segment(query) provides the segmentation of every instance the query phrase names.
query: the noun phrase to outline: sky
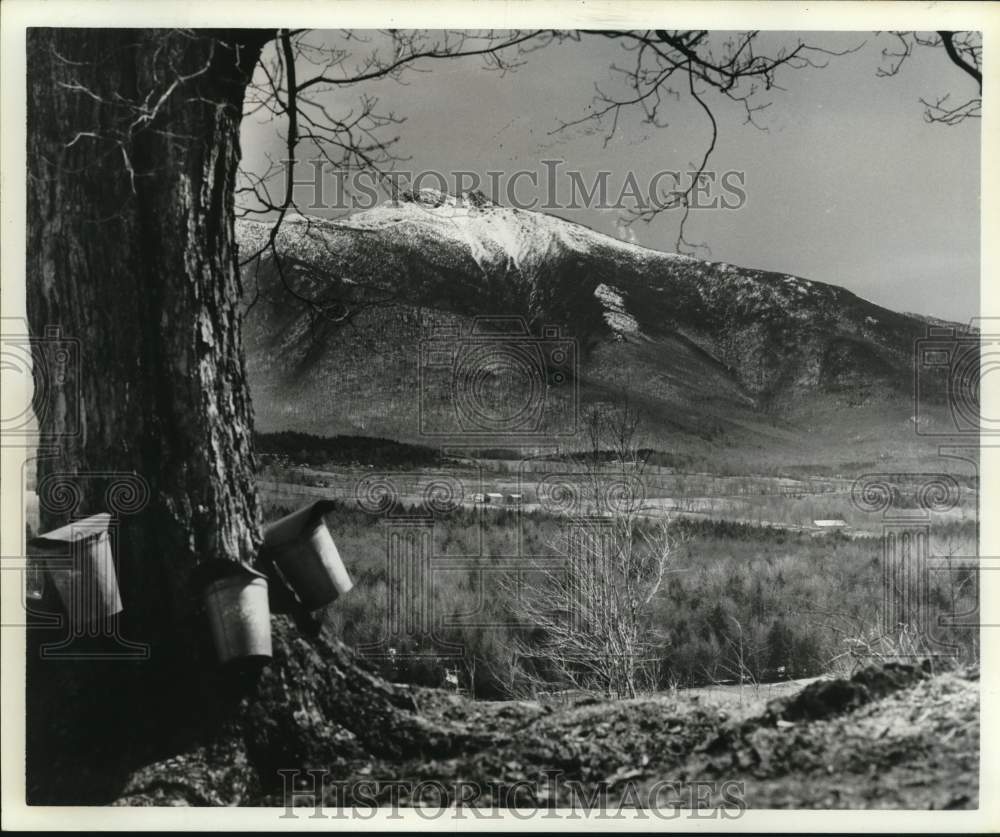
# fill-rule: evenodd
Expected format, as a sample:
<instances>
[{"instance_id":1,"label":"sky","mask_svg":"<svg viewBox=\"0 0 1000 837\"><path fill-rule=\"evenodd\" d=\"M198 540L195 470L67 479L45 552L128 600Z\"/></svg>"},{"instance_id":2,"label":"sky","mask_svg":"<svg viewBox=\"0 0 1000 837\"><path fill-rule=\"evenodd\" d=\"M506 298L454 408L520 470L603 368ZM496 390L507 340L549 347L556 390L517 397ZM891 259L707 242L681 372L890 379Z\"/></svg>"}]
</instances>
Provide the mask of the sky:
<instances>
[{"instance_id":1,"label":"sky","mask_svg":"<svg viewBox=\"0 0 1000 837\"><path fill-rule=\"evenodd\" d=\"M739 209L703 209L691 212L686 238L709 246L699 257L747 267L773 270L839 285L884 307L966 322L979 313L979 243L980 123L974 119L953 127L925 123L920 99L975 94L974 82L949 63L942 49L918 49L894 78L877 77L883 47L893 46L887 35L859 33L803 33L802 38L835 50L865 44L854 54L829 59L827 67L788 71L777 78L783 89L768 92L760 101L772 103L756 117L763 130L745 124L742 108L705 94L719 121L719 137L711 169L742 172L746 200ZM668 128L644 124L639 111L622 112L614 137L604 146L605 131L591 126L558 132L559 123L580 118L593 104L595 83L615 90L611 65L630 60L617 43L593 35L578 42L555 44L528 55L523 66L505 74L485 70L479 57L424 63L402 83L385 79L334 91L323 99L332 112L342 113L356 105L359 94L379 97L380 108L406 120L388 128L385 136L399 136L396 152L410 158L397 166L410 172L431 171L474 171L488 184L486 171L535 171L544 184L543 160L561 160L559 189L567 188L566 171L575 170L590 184L600 171L609 171L609 193L616 196L630 170L643 185L659 170L687 171L702 156L710 129L704 113L690 100L669 103ZM667 212L649 224L622 225L622 209L590 207L546 211L658 250L674 251L680 213ZM243 120L244 166L251 171L264 171L266 153L281 160L283 127L258 115ZM767 37L793 43L797 33L768 33ZM526 185L517 195L545 197L544 185L536 192ZM315 42L336 42L336 35L315 34ZM337 216L344 210L314 210L317 215Z\"/></svg>"}]
</instances>

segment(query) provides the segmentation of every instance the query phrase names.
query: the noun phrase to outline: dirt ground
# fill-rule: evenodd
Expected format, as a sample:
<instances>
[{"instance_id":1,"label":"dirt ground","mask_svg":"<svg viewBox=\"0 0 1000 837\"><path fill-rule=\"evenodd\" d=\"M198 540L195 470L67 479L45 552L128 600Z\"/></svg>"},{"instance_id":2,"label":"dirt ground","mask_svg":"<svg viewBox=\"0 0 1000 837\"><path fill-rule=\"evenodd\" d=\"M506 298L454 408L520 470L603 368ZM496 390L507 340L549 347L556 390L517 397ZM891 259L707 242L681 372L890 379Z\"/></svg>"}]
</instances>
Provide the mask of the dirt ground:
<instances>
[{"instance_id":1,"label":"dirt ground","mask_svg":"<svg viewBox=\"0 0 1000 837\"><path fill-rule=\"evenodd\" d=\"M979 689L977 671L932 674L918 665L891 664L862 670L851 679L823 679L805 684L784 684L769 694L733 688L608 702L585 697L567 706L554 707L532 702L472 702L441 690L412 689L417 708L428 720L449 722L493 741L493 745L449 760L429 758L397 764L371 759L350 759L329 767L335 787L326 791L326 805L373 804L428 805L428 799L407 797L407 788L440 787L445 805L460 801L447 795L456 787L475 788L475 798L464 797L469 805L552 807L586 805L679 807L828 808L958 809L978 807ZM284 798L270 794L254 804L284 805ZM309 795L296 795L294 805L313 805ZM358 781L366 782L363 796L356 791Z\"/></svg>"}]
</instances>

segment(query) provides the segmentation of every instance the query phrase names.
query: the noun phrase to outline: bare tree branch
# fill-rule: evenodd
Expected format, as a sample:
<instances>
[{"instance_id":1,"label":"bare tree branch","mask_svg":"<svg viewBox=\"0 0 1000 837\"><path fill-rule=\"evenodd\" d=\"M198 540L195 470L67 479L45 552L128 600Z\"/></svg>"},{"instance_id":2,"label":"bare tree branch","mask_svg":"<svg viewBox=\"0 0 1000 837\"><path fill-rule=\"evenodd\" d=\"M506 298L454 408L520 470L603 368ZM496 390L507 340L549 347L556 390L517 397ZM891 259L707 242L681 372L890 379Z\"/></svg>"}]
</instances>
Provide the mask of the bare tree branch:
<instances>
[{"instance_id":1,"label":"bare tree branch","mask_svg":"<svg viewBox=\"0 0 1000 837\"><path fill-rule=\"evenodd\" d=\"M950 92L931 100L922 96L919 101L924 107L925 122L953 126L972 118L979 118L981 114L982 72L982 37L980 32L968 31L961 32L944 30L936 32L895 31L889 33L897 43L897 49L883 48L882 55L886 62L875 71L879 77L892 77L898 75L904 65L912 56L916 47L937 49L943 48L949 60L977 83L979 95L970 97L955 105Z\"/></svg>"},{"instance_id":2,"label":"bare tree branch","mask_svg":"<svg viewBox=\"0 0 1000 837\"><path fill-rule=\"evenodd\" d=\"M371 284L330 276L325 284L332 288L351 291L346 295L324 295L324 300L304 294L294 286L286 268L287 255L280 245L279 233L289 213L304 215L307 235L314 220L299 211L295 196L295 172L304 145L314 160L334 171L367 170L396 197L397 185L391 175L394 165L403 159L392 150L399 137L385 136L382 130L403 121L393 113L379 113L377 98L367 92L360 93L355 107L344 111L342 93L334 100L330 92L387 78L402 84L404 71L419 71L421 62L477 56L487 62L487 68L507 72L520 64L518 56L531 42L548 40L542 31L496 33L454 32L432 33L389 30L376 36L382 42L372 46L370 41L352 32L343 33L344 47L329 43L310 43L307 30L279 30L273 55L259 60L259 75L248 92L245 113L285 121L285 161L271 161L262 175L243 171L237 192L239 217L261 215L272 223L268 237L252 252L241 257L241 268L268 256L284 288L316 317L332 323L347 323L360 311L372 306L374 299L395 300L395 294L370 294ZM272 195L271 184L279 176L285 176L280 199ZM319 68L300 77L300 68ZM355 294L364 288L363 300ZM352 59L361 61L349 68ZM362 46L360 60L355 52Z\"/></svg>"},{"instance_id":3,"label":"bare tree branch","mask_svg":"<svg viewBox=\"0 0 1000 837\"><path fill-rule=\"evenodd\" d=\"M982 75L980 67L980 50L974 50L965 45L961 54L958 49L964 45L961 41L956 47L956 36L960 34L952 31L939 31L938 33L941 38L944 48L948 56L953 63L973 78L977 83L981 93L982 87ZM965 58L970 57L971 61Z\"/></svg>"},{"instance_id":4,"label":"bare tree branch","mask_svg":"<svg viewBox=\"0 0 1000 837\"><path fill-rule=\"evenodd\" d=\"M640 220L648 224L671 209L682 209L675 244L679 252L706 247L688 242L684 232L690 216L692 195L700 188L718 139L718 121L705 93L711 91L744 109L745 122L763 130L755 117L771 103L760 99L762 93L779 88L778 72L826 66L827 58L855 53L864 43L845 50L835 51L798 41L788 46L779 45L771 52L758 52L762 34L756 31L739 32L722 40L707 30L677 31L659 29L642 31L592 30L581 34L617 40L632 58L629 68L612 65L612 75L622 78L628 93L612 94L597 86L593 109L583 117L561 123L556 133L590 122L597 123L610 119L610 126L603 140L606 146L617 130L621 114L627 109L640 108L646 122L660 128L668 127L668 104L687 95L708 118L711 130L705 151L687 182L662 195L652 196L649 205L630 210L622 220L626 227Z\"/></svg>"}]
</instances>

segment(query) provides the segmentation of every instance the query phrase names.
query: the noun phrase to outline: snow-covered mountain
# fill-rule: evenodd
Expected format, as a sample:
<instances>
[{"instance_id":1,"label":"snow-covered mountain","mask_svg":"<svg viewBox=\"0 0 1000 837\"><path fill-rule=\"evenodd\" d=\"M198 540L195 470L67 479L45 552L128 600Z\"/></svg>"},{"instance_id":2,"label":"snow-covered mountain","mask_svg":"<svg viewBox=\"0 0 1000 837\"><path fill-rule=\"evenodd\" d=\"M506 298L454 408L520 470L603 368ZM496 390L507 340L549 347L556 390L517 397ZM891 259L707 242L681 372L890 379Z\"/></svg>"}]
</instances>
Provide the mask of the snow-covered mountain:
<instances>
[{"instance_id":1,"label":"snow-covered mountain","mask_svg":"<svg viewBox=\"0 0 1000 837\"><path fill-rule=\"evenodd\" d=\"M913 342L927 333L926 321L869 303L842 288L789 275L742 268L639 247L551 215L498 206L476 192L458 198L427 190L335 221L297 216L286 217L276 240L283 267L280 275L268 254L244 270L247 296L256 300L246 320L247 351L258 424L263 429L294 429L323 434L363 433L409 439L444 436L457 406L473 389L495 406L548 398L540 416L524 417L540 438L566 438L581 407L629 393L664 439L780 438L808 431L819 410L882 411L895 406L893 423L911 412ZM542 395L525 396L530 371L510 367L511 346L524 345L544 377ZM241 221L237 230L243 257L262 248L271 225ZM521 434L510 418L480 419L483 437ZM558 340L568 346L568 360L550 356ZM301 298L329 306L326 317L318 316ZM348 299L351 322L334 323ZM482 341L495 340L493 354L476 349ZM463 368L483 364L481 374Z\"/></svg>"}]
</instances>

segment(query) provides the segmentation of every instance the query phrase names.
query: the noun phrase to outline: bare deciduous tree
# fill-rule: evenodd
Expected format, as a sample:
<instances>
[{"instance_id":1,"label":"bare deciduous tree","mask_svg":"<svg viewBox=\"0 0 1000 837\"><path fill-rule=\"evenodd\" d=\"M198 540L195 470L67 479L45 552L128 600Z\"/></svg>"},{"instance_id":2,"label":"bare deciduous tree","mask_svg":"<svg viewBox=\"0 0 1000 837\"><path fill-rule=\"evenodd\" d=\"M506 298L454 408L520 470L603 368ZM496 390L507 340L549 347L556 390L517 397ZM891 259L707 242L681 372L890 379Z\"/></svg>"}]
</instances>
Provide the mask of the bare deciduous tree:
<instances>
[{"instance_id":1,"label":"bare deciduous tree","mask_svg":"<svg viewBox=\"0 0 1000 837\"><path fill-rule=\"evenodd\" d=\"M650 623L650 606L670 569L674 544L666 516L646 503L643 482L645 461L638 437L639 415L627 402L620 406L593 408L586 419L590 446L583 458L587 471L555 488L572 507L554 547L562 561L541 560L528 572L532 584L509 590L513 609L530 629L530 634L519 640L518 657L536 662L521 669L539 685L551 687L550 679L582 689L595 689L617 697L634 697L640 687L643 673L655 667L657 650L664 642Z\"/></svg>"}]
</instances>

